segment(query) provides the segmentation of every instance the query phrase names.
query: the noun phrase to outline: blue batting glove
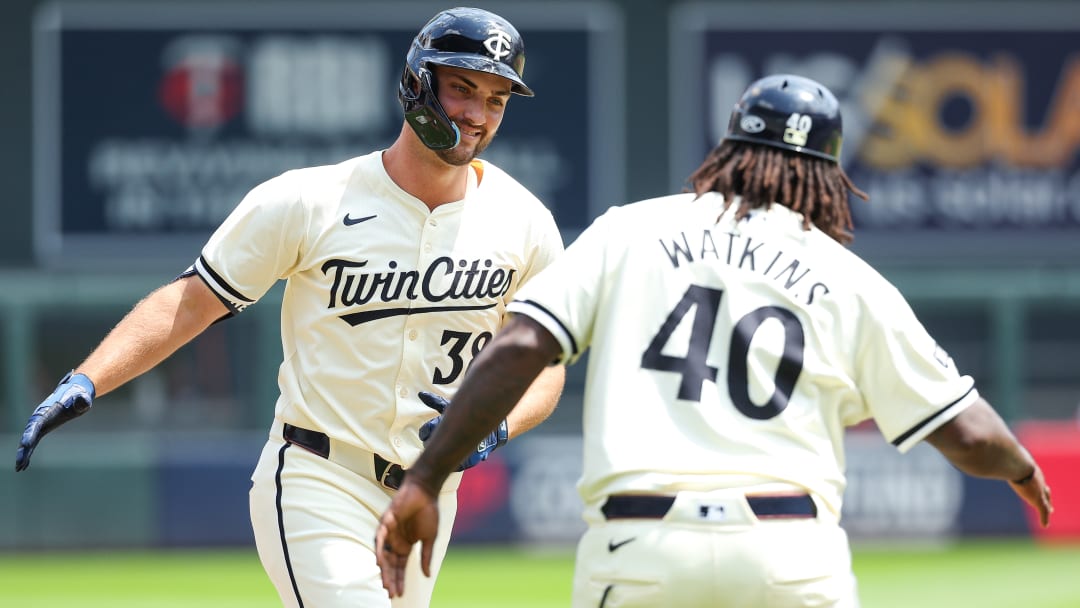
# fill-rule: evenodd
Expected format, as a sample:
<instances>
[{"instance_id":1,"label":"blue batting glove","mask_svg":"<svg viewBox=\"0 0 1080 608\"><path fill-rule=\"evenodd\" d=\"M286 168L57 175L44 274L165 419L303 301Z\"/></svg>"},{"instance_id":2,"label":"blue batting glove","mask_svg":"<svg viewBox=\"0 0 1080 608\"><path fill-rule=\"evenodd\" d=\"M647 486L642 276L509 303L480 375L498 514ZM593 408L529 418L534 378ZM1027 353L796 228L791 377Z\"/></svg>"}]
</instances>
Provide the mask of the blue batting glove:
<instances>
[{"instance_id":1,"label":"blue batting glove","mask_svg":"<svg viewBox=\"0 0 1080 608\"><path fill-rule=\"evenodd\" d=\"M21 437L16 457L15 470L20 472L29 466L31 455L42 438L57 427L81 415L90 409L95 395L95 388L91 380L83 374L74 374L73 370L62 379L57 387L32 413Z\"/></svg>"},{"instance_id":2,"label":"blue batting glove","mask_svg":"<svg viewBox=\"0 0 1080 608\"><path fill-rule=\"evenodd\" d=\"M480 442L475 451L460 464L456 471L463 471L485 461L494 450L508 442L508 428L505 418L498 426L496 430L491 433ZM442 415L450 404L445 398L433 393L422 391L417 394L422 402L440 414L422 425L419 430L419 436L422 441L426 442L441 422Z\"/></svg>"}]
</instances>

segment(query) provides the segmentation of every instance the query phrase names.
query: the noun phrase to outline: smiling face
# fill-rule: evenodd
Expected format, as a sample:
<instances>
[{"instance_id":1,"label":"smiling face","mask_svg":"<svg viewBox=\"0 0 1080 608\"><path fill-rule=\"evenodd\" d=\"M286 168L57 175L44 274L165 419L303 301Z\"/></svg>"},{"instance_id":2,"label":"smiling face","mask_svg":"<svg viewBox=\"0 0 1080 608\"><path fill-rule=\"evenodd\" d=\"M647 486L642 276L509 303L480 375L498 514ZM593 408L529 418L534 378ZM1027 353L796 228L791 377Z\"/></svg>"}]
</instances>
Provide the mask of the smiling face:
<instances>
[{"instance_id":1,"label":"smiling face","mask_svg":"<svg viewBox=\"0 0 1080 608\"><path fill-rule=\"evenodd\" d=\"M511 92L511 82L506 78L493 74L448 66L434 66L437 86L437 98L448 116L457 126L460 132L460 143L452 149L435 151L445 163L456 166L466 165L478 156L492 141L502 120Z\"/></svg>"}]
</instances>

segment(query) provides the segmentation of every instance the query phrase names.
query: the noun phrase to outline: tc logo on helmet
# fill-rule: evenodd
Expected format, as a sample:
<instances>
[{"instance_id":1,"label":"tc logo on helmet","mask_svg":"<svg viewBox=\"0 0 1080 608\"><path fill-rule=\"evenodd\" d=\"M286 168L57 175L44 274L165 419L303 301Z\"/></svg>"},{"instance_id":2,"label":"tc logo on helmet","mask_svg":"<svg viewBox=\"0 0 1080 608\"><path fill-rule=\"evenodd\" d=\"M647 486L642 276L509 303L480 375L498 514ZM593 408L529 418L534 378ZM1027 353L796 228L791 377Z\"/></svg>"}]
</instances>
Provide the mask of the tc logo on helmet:
<instances>
[{"instance_id":1,"label":"tc logo on helmet","mask_svg":"<svg viewBox=\"0 0 1080 608\"><path fill-rule=\"evenodd\" d=\"M500 61L511 54L512 48L511 36L506 32L498 28L494 28L487 33L491 36L482 43L495 60Z\"/></svg>"}]
</instances>

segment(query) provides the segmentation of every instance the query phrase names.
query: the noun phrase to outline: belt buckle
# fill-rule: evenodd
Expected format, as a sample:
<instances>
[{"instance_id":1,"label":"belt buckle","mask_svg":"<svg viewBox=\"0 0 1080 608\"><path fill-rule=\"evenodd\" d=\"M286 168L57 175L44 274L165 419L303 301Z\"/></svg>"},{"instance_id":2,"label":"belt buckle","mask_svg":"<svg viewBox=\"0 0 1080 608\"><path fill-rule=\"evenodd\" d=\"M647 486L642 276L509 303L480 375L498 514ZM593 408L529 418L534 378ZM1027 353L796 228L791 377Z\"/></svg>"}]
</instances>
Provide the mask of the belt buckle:
<instances>
[{"instance_id":1,"label":"belt buckle","mask_svg":"<svg viewBox=\"0 0 1080 608\"><path fill-rule=\"evenodd\" d=\"M404 470L400 465L390 462L376 453L374 456L374 467L376 476L379 482L385 487L392 490L398 490L400 487Z\"/></svg>"},{"instance_id":2,"label":"belt buckle","mask_svg":"<svg viewBox=\"0 0 1080 608\"><path fill-rule=\"evenodd\" d=\"M401 481L401 467L391 462L383 471L379 479L380 483L389 489L397 491L400 487Z\"/></svg>"}]
</instances>

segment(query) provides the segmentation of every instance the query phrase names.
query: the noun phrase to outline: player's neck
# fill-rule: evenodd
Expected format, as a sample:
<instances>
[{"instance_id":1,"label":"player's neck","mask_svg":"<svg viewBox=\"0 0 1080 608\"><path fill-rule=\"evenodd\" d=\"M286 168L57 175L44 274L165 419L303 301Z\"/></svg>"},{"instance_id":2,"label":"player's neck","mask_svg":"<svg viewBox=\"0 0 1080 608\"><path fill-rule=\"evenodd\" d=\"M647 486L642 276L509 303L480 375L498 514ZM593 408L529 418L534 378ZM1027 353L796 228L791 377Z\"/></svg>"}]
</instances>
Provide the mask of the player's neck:
<instances>
[{"instance_id":1,"label":"player's neck","mask_svg":"<svg viewBox=\"0 0 1080 608\"><path fill-rule=\"evenodd\" d=\"M463 199L466 195L469 166L452 166L440 159L434 152L427 148L410 132L405 132L409 127L405 126L401 135L383 154L383 163L389 177L403 190L423 202L432 210L443 204Z\"/></svg>"}]
</instances>

